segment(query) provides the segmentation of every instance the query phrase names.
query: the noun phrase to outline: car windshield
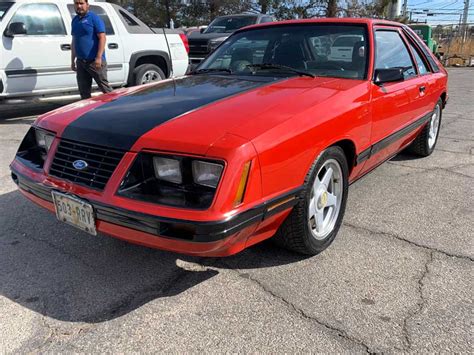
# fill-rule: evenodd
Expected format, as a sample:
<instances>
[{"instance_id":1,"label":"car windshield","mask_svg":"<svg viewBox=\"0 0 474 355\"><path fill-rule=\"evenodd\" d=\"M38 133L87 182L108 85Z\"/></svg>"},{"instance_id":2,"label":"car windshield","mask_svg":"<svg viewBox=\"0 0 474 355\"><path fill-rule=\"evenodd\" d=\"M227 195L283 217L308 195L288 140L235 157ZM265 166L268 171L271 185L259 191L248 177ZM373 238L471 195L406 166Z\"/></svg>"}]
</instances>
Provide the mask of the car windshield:
<instances>
[{"instance_id":1,"label":"car windshield","mask_svg":"<svg viewBox=\"0 0 474 355\"><path fill-rule=\"evenodd\" d=\"M12 2L0 2L0 22L4 16L7 12L8 10L13 4Z\"/></svg>"},{"instance_id":2,"label":"car windshield","mask_svg":"<svg viewBox=\"0 0 474 355\"><path fill-rule=\"evenodd\" d=\"M341 78L362 79L366 78L367 48L367 31L365 25L300 24L295 25L276 26L240 32L232 36L226 41L196 69L219 75L236 75L287 76L308 73L317 76L324 76ZM352 43L348 52L343 56L333 55L331 48L333 43L342 36L349 38ZM289 67L296 70L283 70ZM357 41L351 41L356 37Z\"/></svg>"},{"instance_id":3,"label":"car windshield","mask_svg":"<svg viewBox=\"0 0 474 355\"><path fill-rule=\"evenodd\" d=\"M234 17L229 17L217 18L213 21L211 23L204 33L231 33L235 31L240 28L251 25L256 23L256 18L258 17L252 16L238 16Z\"/></svg>"}]
</instances>

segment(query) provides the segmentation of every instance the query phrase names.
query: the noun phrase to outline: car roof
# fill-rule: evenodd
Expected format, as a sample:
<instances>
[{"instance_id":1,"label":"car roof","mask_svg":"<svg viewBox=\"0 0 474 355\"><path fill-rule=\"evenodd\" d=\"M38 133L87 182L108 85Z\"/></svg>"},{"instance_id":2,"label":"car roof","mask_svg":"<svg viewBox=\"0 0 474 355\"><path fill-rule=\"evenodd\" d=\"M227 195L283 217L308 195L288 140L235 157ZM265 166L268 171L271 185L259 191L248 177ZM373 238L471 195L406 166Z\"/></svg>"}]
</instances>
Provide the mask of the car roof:
<instances>
[{"instance_id":1,"label":"car roof","mask_svg":"<svg viewBox=\"0 0 474 355\"><path fill-rule=\"evenodd\" d=\"M381 25L401 27L405 27L405 25L397 22L380 19L364 18L311 18L313 19L290 20L271 22L261 24L257 24L245 27L235 32L245 31L250 29L267 27L287 25L308 24L334 23L335 24L363 24L369 26L377 25Z\"/></svg>"}]
</instances>

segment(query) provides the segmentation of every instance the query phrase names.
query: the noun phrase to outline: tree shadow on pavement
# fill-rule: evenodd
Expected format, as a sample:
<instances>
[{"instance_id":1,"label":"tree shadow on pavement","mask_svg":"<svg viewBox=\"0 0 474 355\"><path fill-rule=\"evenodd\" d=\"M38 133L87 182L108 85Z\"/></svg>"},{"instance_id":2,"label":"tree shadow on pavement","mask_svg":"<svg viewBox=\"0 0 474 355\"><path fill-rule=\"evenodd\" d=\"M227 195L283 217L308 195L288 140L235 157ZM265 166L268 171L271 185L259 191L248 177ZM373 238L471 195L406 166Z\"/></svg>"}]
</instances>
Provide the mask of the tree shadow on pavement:
<instances>
[{"instance_id":1,"label":"tree shadow on pavement","mask_svg":"<svg viewBox=\"0 0 474 355\"><path fill-rule=\"evenodd\" d=\"M175 296L217 275L219 271L211 266L236 269L267 267L302 261L305 257L287 252L268 243L262 243L235 256L223 259L190 257L130 244L104 235L92 236L57 221L54 215L30 202L18 190L0 195L0 294L19 304L43 315L67 322L103 322L124 315L157 298ZM195 268L182 266L182 264L199 265Z\"/></svg>"}]
</instances>

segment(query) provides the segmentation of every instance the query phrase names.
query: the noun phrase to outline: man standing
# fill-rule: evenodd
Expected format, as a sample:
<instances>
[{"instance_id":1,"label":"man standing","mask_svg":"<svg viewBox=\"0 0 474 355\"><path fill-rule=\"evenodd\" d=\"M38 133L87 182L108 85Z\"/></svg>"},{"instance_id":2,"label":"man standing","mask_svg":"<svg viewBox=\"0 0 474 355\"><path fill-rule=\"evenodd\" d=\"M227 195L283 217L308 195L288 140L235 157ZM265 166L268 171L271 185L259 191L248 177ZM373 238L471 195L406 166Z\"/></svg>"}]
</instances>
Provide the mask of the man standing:
<instances>
[{"instance_id":1,"label":"man standing","mask_svg":"<svg viewBox=\"0 0 474 355\"><path fill-rule=\"evenodd\" d=\"M72 21L72 25L71 68L73 71L77 71L77 80L80 93L82 99L86 99L91 97L92 77L104 94L112 91L107 79L107 67L105 55L105 45L106 41L105 30L105 25L99 16L89 11L89 7L88 0L74 0L74 4L76 15Z\"/></svg>"}]
</instances>

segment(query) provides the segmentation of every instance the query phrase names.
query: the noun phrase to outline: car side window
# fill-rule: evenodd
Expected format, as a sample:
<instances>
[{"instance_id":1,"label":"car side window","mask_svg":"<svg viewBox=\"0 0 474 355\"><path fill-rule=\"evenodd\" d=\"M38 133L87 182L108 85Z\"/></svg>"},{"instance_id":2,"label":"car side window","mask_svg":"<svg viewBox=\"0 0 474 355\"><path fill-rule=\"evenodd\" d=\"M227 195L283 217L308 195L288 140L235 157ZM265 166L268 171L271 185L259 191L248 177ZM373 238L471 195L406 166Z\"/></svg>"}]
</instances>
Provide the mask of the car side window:
<instances>
[{"instance_id":1,"label":"car side window","mask_svg":"<svg viewBox=\"0 0 474 355\"><path fill-rule=\"evenodd\" d=\"M396 31L378 30L375 34L375 44L376 50L375 65L375 69L403 68L404 80L417 76L410 54L399 33Z\"/></svg>"},{"instance_id":2,"label":"car side window","mask_svg":"<svg viewBox=\"0 0 474 355\"><path fill-rule=\"evenodd\" d=\"M24 24L26 28L26 35L29 36L58 35L66 35L66 31L61 14L57 6L53 4L41 3L32 3L30 4L25 4L19 8L10 21L10 23L20 22Z\"/></svg>"},{"instance_id":3,"label":"car side window","mask_svg":"<svg viewBox=\"0 0 474 355\"><path fill-rule=\"evenodd\" d=\"M90 11L91 11L100 17L104 23L106 32L106 35L115 35L114 30L110 20L108 16L103 8L95 5L91 5L90 7ZM69 4L67 7L72 19L76 16L76 11L75 13L74 5Z\"/></svg>"},{"instance_id":4,"label":"car side window","mask_svg":"<svg viewBox=\"0 0 474 355\"><path fill-rule=\"evenodd\" d=\"M419 51L410 43L409 44L410 48L412 52L414 55L418 70L419 74L422 75L429 73L428 67L420 55Z\"/></svg>"}]
</instances>

